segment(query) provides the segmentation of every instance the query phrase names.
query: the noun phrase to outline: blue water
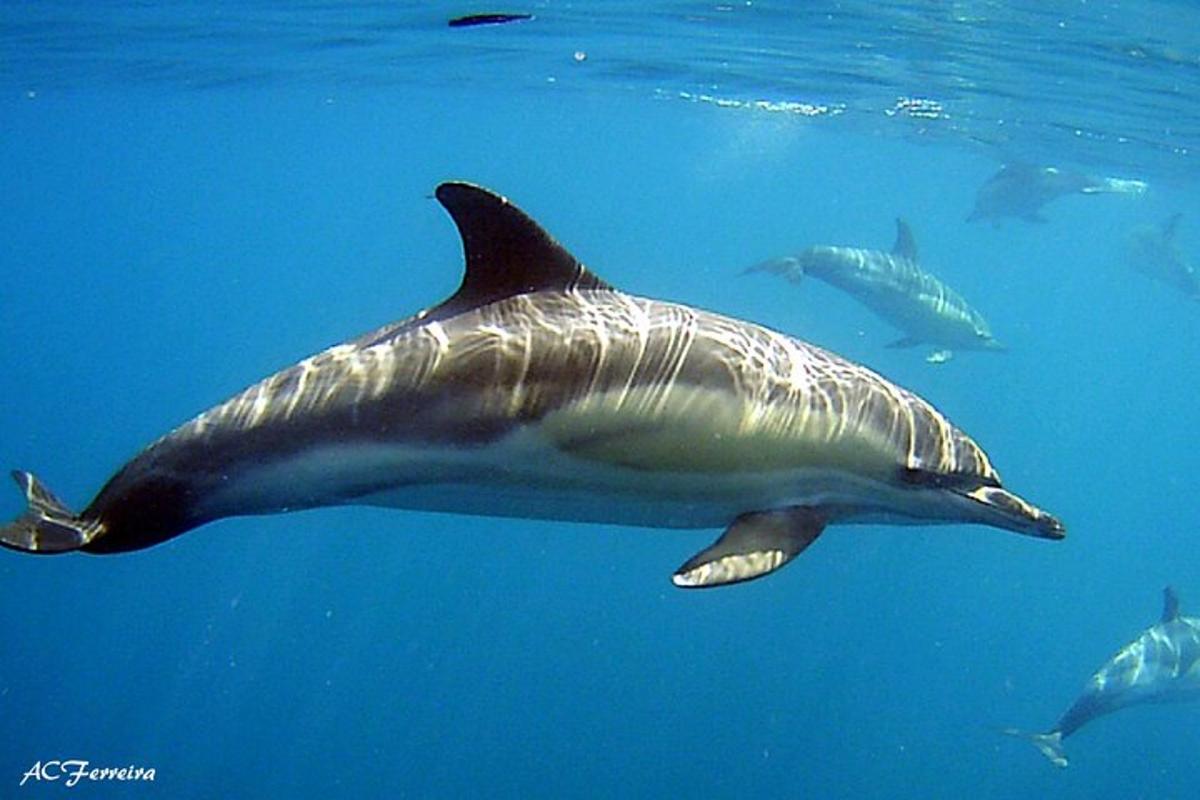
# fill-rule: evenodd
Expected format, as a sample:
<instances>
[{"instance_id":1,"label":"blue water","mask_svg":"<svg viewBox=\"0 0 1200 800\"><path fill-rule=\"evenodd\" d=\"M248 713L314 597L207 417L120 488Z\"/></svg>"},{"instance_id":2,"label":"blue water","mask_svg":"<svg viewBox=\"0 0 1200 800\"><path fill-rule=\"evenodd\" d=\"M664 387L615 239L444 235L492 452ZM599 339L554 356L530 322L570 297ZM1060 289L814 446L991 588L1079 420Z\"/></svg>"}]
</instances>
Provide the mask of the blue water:
<instances>
[{"instance_id":1,"label":"blue water","mask_svg":"<svg viewBox=\"0 0 1200 800\"><path fill-rule=\"evenodd\" d=\"M0 555L0 795L172 797L436 797L1193 798L1196 706L1137 708L1091 724L1067 742L1073 766L1061 773L997 727L1048 728L1100 663L1159 616L1161 587L1177 586L1185 613L1200 613L1200 566L1194 554L1200 330L1196 304L1130 270L1120 257L1129 230L1183 212L1179 244L1200 259L1197 171L1200 15L1187 3L1062 4L1058 10L987 4L874 4L788 14L788 5L616 4L594 12L547 3L519 26L451 31L421 5L75 4L0 7L0 381L0 463L37 472L70 504L81 507L114 470L156 436L280 366L444 298L460 281L460 241L431 192L442 179L469 179L508 194L605 279L628 292L685 302L764 323L858 359L931 400L987 448L1009 487L1065 519L1070 536L1059 544L973 527L835 527L785 570L759 582L700 593L673 589L669 573L717 534L356 509L225 520L149 550L115 557ZM911 220L926 265L978 305L1010 352L966 353L933 367L921 351L883 348L897 334L829 286L737 275L744 265L820 242L888 248L897 214ZM1069 196L1046 207L1047 224L966 225L976 188L1012 155L1149 182L1145 196ZM156 768L154 784L17 785L34 762L54 758ZM931 116L894 113L902 97L935 101ZM0 502L6 519L22 507L15 487Z\"/></svg>"}]
</instances>

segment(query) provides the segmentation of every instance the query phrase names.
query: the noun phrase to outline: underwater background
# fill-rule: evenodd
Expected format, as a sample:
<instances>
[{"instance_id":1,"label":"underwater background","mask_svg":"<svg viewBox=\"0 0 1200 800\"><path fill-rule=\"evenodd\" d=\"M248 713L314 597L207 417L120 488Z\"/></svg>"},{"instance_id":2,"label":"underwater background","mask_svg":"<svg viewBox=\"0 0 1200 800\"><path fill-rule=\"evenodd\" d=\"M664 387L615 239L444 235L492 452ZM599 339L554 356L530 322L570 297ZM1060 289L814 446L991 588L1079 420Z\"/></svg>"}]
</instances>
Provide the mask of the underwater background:
<instances>
[{"instance_id":1,"label":"underwater background","mask_svg":"<svg viewBox=\"0 0 1200 800\"><path fill-rule=\"evenodd\" d=\"M441 180L468 179L508 195L602 277L629 293L680 301L765 324L863 362L932 402L985 447L1009 487L1064 519L1069 538L1052 543L975 526L837 526L779 574L745 585L694 593L671 587L670 572L718 534L348 508L222 521L147 551L113 557L0 555L0 796L435 797L1195 798L1196 706L1136 707L1092 723L1067 742L1072 767L1061 772L1000 728L1047 729L1107 657L1159 617L1163 585L1178 588L1184 614L1200 614L1200 564L1195 557L1200 306L1130 268L1122 256L1130 231L1181 214L1176 244L1200 261L1200 9L1188 2L533 3L499 9L460 4L258 2L3 2L0 16L0 465L32 470L77 508L144 444L252 382L306 355L442 300L461 280L460 238L431 193ZM924 264L981 309L1008 352L962 352L935 366L924 349L886 349L897 333L829 285L739 274L749 264L820 243L889 249L897 215L911 222ZM965 223L980 184L1013 160L1147 182L1144 195L1066 196L1043 209L1048 222ZM17 784L36 760L67 759L156 768L155 783ZM533 13L512 25L450 29L448 18L483 10ZM23 509L14 486L0 497L5 520Z\"/></svg>"}]
</instances>

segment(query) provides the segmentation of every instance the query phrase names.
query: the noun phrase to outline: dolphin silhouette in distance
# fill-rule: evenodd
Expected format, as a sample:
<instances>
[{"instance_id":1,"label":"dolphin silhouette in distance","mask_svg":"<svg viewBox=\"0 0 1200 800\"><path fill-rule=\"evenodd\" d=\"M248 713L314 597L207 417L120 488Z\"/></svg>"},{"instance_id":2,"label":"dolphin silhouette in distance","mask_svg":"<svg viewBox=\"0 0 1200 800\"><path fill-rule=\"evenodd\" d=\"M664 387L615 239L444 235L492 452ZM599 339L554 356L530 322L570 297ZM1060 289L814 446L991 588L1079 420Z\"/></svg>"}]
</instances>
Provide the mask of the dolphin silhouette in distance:
<instances>
[{"instance_id":1,"label":"dolphin silhouette in distance","mask_svg":"<svg viewBox=\"0 0 1200 800\"><path fill-rule=\"evenodd\" d=\"M1065 712L1049 732L1035 733L1009 728L1003 733L1028 739L1056 766L1065 767L1069 764L1062 741L1092 720L1129 706L1141 704L1200 700L1200 618L1180 616L1177 594L1168 586L1164 591L1164 607L1160 620L1123 648L1091 676L1083 692Z\"/></svg>"},{"instance_id":2,"label":"dolphin silhouette in distance","mask_svg":"<svg viewBox=\"0 0 1200 800\"><path fill-rule=\"evenodd\" d=\"M22 551L117 553L145 548L221 518L345 504L361 504L478 515L614 523L663 528L725 528L725 534L674 572L676 586L701 587L739 582L770 573L796 556L831 522L977 523L1056 540L1065 534L1060 521L1006 490L982 449L925 401L868 370L811 345L752 324L681 305L627 295L602 281L507 199L466 183L444 183L435 192L462 235L466 270L459 290L436 306L305 359L201 414L148 446L115 474L81 513L73 513L28 472L13 473L28 500L27 512L0 530L0 543Z\"/></svg>"},{"instance_id":3,"label":"dolphin silhouette in distance","mask_svg":"<svg viewBox=\"0 0 1200 800\"><path fill-rule=\"evenodd\" d=\"M1126 260L1133 269L1182 292L1193 300L1200 301L1200 271L1184 254L1174 241L1182 214L1176 213L1162 226L1141 226L1133 230L1128 239L1126 249Z\"/></svg>"},{"instance_id":4,"label":"dolphin silhouette in distance","mask_svg":"<svg viewBox=\"0 0 1200 800\"><path fill-rule=\"evenodd\" d=\"M994 338L985 318L957 292L920 267L916 242L908 223L897 218L897 237L891 251L820 245L807 248L798 254L769 260L748 268L747 272L764 271L780 275L797 284L808 274L836 287L858 300L884 321L903 332L904 336L888 347L909 347L924 343L950 349L1001 351L1006 348Z\"/></svg>"},{"instance_id":5,"label":"dolphin silhouette in distance","mask_svg":"<svg viewBox=\"0 0 1200 800\"><path fill-rule=\"evenodd\" d=\"M1139 195L1146 191L1147 183L1137 180L1094 176L1049 166L1043 167L1025 163L1013 163L1005 165L978 189L974 209L966 219L972 221L1010 217L1040 223L1048 221L1039 212L1045 204L1060 197L1072 194L1093 194L1110 193Z\"/></svg>"},{"instance_id":6,"label":"dolphin silhouette in distance","mask_svg":"<svg viewBox=\"0 0 1200 800\"><path fill-rule=\"evenodd\" d=\"M453 18L448 21L448 26L454 28L461 28L500 25L531 20L535 17L528 13L478 13Z\"/></svg>"}]
</instances>

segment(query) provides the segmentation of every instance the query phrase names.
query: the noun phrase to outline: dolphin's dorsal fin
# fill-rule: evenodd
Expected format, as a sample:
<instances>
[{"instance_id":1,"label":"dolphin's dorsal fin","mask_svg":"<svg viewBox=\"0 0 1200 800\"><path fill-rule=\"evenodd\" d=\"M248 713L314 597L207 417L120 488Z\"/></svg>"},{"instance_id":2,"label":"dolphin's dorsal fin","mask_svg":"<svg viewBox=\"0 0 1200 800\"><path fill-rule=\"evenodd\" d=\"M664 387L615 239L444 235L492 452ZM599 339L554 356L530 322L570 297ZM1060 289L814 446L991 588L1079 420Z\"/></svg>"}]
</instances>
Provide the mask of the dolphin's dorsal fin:
<instances>
[{"instance_id":1,"label":"dolphin's dorsal fin","mask_svg":"<svg viewBox=\"0 0 1200 800\"><path fill-rule=\"evenodd\" d=\"M1179 601L1175 590L1169 586L1164 588L1164 606L1160 622L1164 623L1172 621L1179 617Z\"/></svg>"},{"instance_id":2,"label":"dolphin's dorsal fin","mask_svg":"<svg viewBox=\"0 0 1200 800\"><path fill-rule=\"evenodd\" d=\"M991 180L1001 179L1020 181L1030 181L1035 179L1046 170L1027 160L1016 159L1003 164Z\"/></svg>"},{"instance_id":3,"label":"dolphin's dorsal fin","mask_svg":"<svg viewBox=\"0 0 1200 800\"><path fill-rule=\"evenodd\" d=\"M425 315L424 319L443 318L510 297L540 291L566 291L572 289L611 289L526 214L506 199L478 186L459 182L447 182L437 188L436 197L453 218L462 238L465 261L465 273L459 289L448 299Z\"/></svg>"},{"instance_id":4,"label":"dolphin's dorsal fin","mask_svg":"<svg viewBox=\"0 0 1200 800\"><path fill-rule=\"evenodd\" d=\"M1171 216L1164 226L1162 232L1163 240L1168 244L1173 242L1177 232L1182 213L1177 212Z\"/></svg>"},{"instance_id":5,"label":"dolphin's dorsal fin","mask_svg":"<svg viewBox=\"0 0 1200 800\"><path fill-rule=\"evenodd\" d=\"M915 239L909 226L902 218L896 218L897 234L892 250L893 255L903 257L915 262L918 258L918 250Z\"/></svg>"},{"instance_id":6,"label":"dolphin's dorsal fin","mask_svg":"<svg viewBox=\"0 0 1200 800\"><path fill-rule=\"evenodd\" d=\"M458 290L444 302L409 317L368 332L350 344L364 348L385 342L416 326L449 318L469 310L516 295L539 291L565 291L572 288L612 289L592 273L526 214L503 198L483 188L468 183L450 182L441 184L436 191L436 197L451 215L461 235L465 259L464 277Z\"/></svg>"}]
</instances>

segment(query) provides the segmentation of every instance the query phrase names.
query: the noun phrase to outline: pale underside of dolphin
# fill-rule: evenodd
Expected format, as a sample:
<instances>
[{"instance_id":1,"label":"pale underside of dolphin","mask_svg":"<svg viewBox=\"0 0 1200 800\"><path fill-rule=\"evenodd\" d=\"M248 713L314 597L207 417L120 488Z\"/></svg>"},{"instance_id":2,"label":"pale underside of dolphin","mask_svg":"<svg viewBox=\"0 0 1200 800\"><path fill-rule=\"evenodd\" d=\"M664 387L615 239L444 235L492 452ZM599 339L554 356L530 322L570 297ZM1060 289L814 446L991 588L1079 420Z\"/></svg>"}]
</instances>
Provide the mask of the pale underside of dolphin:
<instances>
[{"instance_id":1,"label":"pale underside of dolphin","mask_svg":"<svg viewBox=\"0 0 1200 800\"><path fill-rule=\"evenodd\" d=\"M909 226L903 219L896 219L897 235L891 251L824 245L812 246L795 255L772 259L748 268L747 272L764 271L780 275L796 284L806 276L815 277L854 297L884 321L905 334L889 347L908 347L924 344L950 349L979 350L1004 350L1003 345L995 339L985 318L964 297L938 278L921 267L916 242Z\"/></svg>"},{"instance_id":2,"label":"pale underside of dolphin","mask_svg":"<svg viewBox=\"0 0 1200 800\"><path fill-rule=\"evenodd\" d=\"M1129 236L1126 247L1126 260L1133 269L1184 294L1193 300L1200 301L1200 269L1186 257L1175 240L1182 214L1175 213L1163 226L1143 226L1135 229Z\"/></svg>"},{"instance_id":3,"label":"pale underside of dolphin","mask_svg":"<svg viewBox=\"0 0 1200 800\"><path fill-rule=\"evenodd\" d=\"M1014 162L1003 166L979 188L973 210L966 219L970 221L989 219L995 221L1004 217L1018 218L1029 222L1042 223L1048 221L1041 213L1042 207L1057 198L1073 194L1114 194L1141 195L1147 190L1145 181L1091 175L1050 166L1041 166L1020 162Z\"/></svg>"},{"instance_id":4,"label":"pale underside of dolphin","mask_svg":"<svg viewBox=\"0 0 1200 800\"><path fill-rule=\"evenodd\" d=\"M673 576L679 586L709 586L746 580L771 572L801 552L830 522L979 523L1044 538L1061 539L1064 528L1055 518L1004 489L984 452L929 404L872 372L818 348L752 324L681 305L631 296L608 286L507 200L468 183L446 183L436 191L462 235L466 272L458 292L439 305L298 362L200 415L153 443L117 472L79 515L72 512L29 473L14 473L28 500L28 511L0 531L0 543L24 551L114 553L145 548L221 518L345 504L361 504L478 515L618 523L661 528L726 528L720 540L685 563Z\"/></svg>"},{"instance_id":5,"label":"pale underside of dolphin","mask_svg":"<svg viewBox=\"0 0 1200 800\"><path fill-rule=\"evenodd\" d=\"M1164 607L1160 620L1123 648L1091 676L1083 692L1063 714L1051 730L1044 733L1031 733L1015 729L1006 729L1005 733L1029 739L1055 766L1066 767L1069 763L1063 747L1063 740L1094 719L1133 705L1190 701L1200 699L1200 618L1180 616L1178 597L1169 586L1164 591Z\"/></svg>"}]
</instances>

